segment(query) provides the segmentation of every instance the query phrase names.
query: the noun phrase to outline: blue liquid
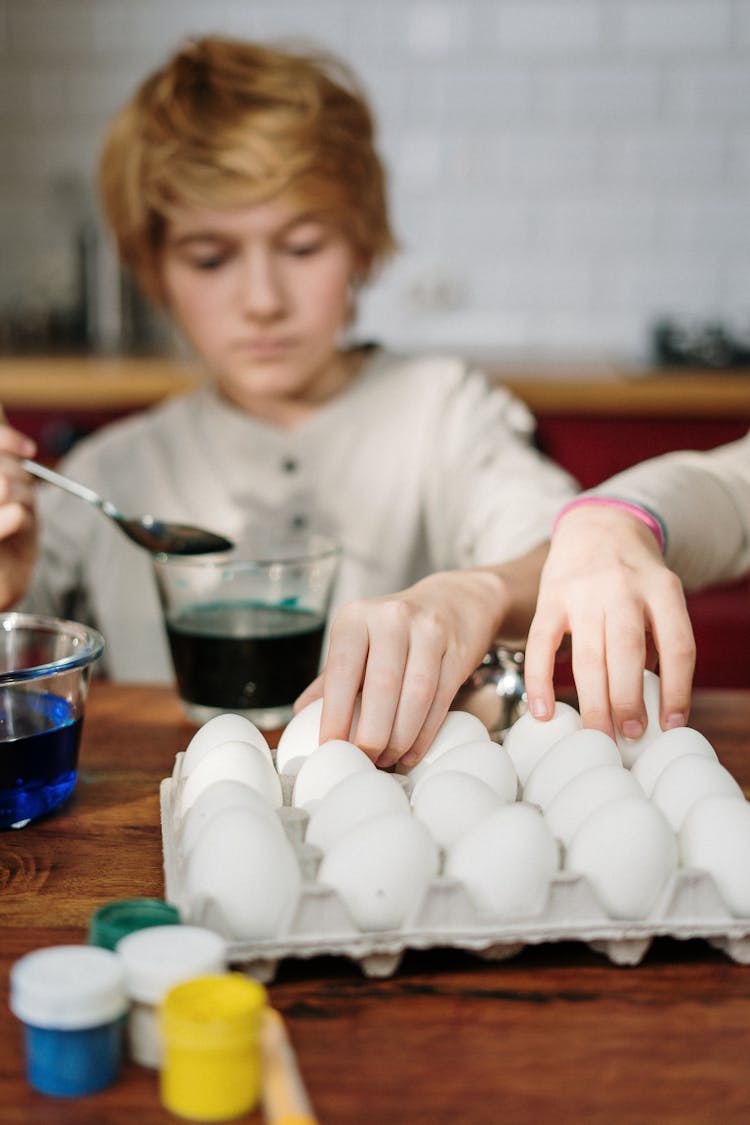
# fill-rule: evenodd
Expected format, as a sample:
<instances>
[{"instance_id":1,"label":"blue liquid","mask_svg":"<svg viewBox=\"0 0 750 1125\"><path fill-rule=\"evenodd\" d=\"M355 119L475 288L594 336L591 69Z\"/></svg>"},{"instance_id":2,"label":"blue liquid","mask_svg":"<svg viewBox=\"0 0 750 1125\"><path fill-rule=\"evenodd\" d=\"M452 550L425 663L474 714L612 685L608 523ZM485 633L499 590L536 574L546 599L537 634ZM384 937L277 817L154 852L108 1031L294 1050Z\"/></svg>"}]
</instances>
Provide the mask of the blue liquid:
<instances>
[{"instance_id":1,"label":"blue liquid","mask_svg":"<svg viewBox=\"0 0 750 1125\"><path fill-rule=\"evenodd\" d=\"M83 719L76 718L69 702L55 695L25 691L14 688L0 689L0 810L0 828L19 827L55 809L70 795L76 783L78 754Z\"/></svg>"}]
</instances>

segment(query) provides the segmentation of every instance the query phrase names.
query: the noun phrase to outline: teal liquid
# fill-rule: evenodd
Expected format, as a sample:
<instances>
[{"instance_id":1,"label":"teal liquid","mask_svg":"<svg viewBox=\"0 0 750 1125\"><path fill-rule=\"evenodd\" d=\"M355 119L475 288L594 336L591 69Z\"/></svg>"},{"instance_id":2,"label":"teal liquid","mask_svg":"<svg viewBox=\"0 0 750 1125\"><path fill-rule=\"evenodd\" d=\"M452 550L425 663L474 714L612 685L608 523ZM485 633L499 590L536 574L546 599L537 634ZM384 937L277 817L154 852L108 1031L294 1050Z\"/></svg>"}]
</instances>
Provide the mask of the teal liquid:
<instances>
[{"instance_id":1,"label":"teal liquid","mask_svg":"<svg viewBox=\"0 0 750 1125\"><path fill-rule=\"evenodd\" d=\"M0 689L0 772L0 828L19 827L55 809L65 801L75 787L82 721L75 716L70 702L51 694L29 692L10 687Z\"/></svg>"},{"instance_id":2,"label":"teal liquid","mask_svg":"<svg viewBox=\"0 0 750 1125\"><path fill-rule=\"evenodd\" d=\"M200 705L227 710L270 709L290 705L317 674L325 625L325 617L302 609L242 603L217 603L184 608L167 619L167 633L181 698Z\"/></svg>"}]
</instances>

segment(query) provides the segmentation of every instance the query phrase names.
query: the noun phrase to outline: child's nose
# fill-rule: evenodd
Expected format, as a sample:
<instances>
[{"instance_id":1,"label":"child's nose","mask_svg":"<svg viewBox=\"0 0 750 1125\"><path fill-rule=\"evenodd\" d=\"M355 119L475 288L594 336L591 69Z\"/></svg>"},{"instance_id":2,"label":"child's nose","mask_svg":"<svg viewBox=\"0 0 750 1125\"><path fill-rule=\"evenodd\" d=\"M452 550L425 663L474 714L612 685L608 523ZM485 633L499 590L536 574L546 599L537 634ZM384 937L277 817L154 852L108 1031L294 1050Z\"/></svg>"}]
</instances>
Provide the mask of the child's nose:
<instances>
[{"instance_id":1,"label":"child's nose","mask_svg":"<svg viewBox=\"0 0 750 1125\"><path fill-rule=\"evenodd\" d=\"M283 287L269 255L261 254L249 254L243 263L240 284L240 295L243 311L246 315L267 318L278 314L284 307Z\"/></svg>"}]
</instances>

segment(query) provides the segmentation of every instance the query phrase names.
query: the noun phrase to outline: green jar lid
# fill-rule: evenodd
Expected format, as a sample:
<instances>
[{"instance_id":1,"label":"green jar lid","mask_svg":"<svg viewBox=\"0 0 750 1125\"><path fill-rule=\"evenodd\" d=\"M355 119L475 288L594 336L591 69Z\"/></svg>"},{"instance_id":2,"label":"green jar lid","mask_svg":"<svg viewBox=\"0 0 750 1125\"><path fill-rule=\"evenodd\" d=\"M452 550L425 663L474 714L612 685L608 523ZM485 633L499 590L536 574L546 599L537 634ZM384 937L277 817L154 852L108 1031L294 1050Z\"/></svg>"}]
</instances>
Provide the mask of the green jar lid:
<instances>
[{"instance_id":1,"label":"green jar lid","mask_svg":"<svg viewBox=\"0 0 750 1125\"><path fill-rule=\"evenodd\" d=\"M113 950L120 939L132 932L149 927L167 925L178 925L181 920L177 909L163 900L152 898L136 898L114 901L103 905L91 916L88 937L89 944Z\"/></svg>"}]
</instances>

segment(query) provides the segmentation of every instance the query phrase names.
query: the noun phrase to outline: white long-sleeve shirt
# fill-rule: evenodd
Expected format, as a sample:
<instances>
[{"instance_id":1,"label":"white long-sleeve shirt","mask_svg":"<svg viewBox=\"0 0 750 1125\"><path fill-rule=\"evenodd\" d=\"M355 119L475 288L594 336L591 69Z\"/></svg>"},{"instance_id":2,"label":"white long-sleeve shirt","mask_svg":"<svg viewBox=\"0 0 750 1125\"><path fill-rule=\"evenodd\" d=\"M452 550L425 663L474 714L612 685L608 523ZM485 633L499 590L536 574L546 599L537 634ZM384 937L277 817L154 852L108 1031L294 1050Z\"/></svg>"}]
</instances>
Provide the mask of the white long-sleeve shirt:
<instances>
[{"instance_id":1,"label":"white long-sleeve shirt","mask_svg":"<svg viewBox=\"0 0 750 1125\"><path fill-rule=\"evenodd\" d=\"M675 452L651 459L618 474L590 491L594 494L612 495L644 505L658 513L665 522L668 534L665 561L689 590L736 578L750 572L750 431L745 437L707 452Z\"/></svg>"},{"instance_id":2,"label":"white long-sleeve shirt","mask_svg":"<svg viewBox=\"0 0 750 1125\"><path fill-rule=\"evenodd\" d=\"M335 532L344 548L332 609L352 599L395 592L436 570L495 563L520 555L548 537L555 513L577 490L567 473L540 455L533 445L534 420L521 402L460 359L439 356L401 357L377 350L344 392L320 406L305 422L289 430L273 426L239 410L208 385L102 429L80 442L60 466L63 471L93 488L127 514L151 513L161 518L202 525L236 539L255 524L312 522ZM40 485L41 552L31 587L21 607L74 617L98 627L107 641L104 668L114 679L147 682L173 679L149 555L131 543L100 513L52 486Z\"/></svg>"}]
</instances>

